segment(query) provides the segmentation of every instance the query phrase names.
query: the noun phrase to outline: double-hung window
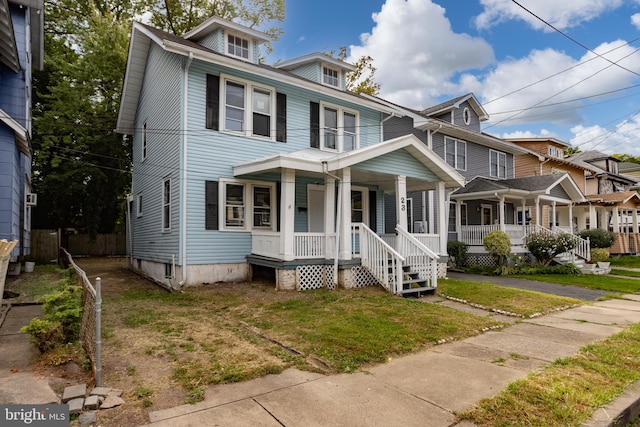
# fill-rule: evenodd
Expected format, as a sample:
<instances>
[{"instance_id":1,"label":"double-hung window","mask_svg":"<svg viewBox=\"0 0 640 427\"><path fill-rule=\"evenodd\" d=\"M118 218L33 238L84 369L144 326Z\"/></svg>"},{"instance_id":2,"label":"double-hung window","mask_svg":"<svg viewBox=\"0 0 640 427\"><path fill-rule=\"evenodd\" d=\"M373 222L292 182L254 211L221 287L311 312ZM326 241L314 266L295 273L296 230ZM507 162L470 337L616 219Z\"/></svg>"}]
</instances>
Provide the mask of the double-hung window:
<instances>
[{"instance_id":1,"label":"double-hung window","mask_svg":"<svg viewBox=\"0 0 640 427\"><path fill-rule=\"evenodd\" d=\"M321 111L320 123L321 133L322 149L343 152L351 151L358 148L358 113L346 110L335 106L323 105Z\"/></svg>"},{"instance_id":2,"label":"double-hung window","mask_svg":"<svg viewBox=\"0 0 640 427\"><path fill-rule=\"evenodd\" d=\"M461 170L466 170L466 161L467 155L466 146L466 142L458 140L451 138L445 137L445 159L448 164L456 169Z\"/></svg>"},{"instance_id":3,"label":"double-hung window","mask_svg":"<svg viewBox=\"0 0 640 427\"><path fill-rule=\"evenodd\" d=\"M275 188L273 184L257 183L246 181L223 181L222 200L222 207L223 229L230 230L266 229L271 230L275 227L274 220Z\"/></svg>"},{"instance_id":4,"label":"double-hung window","mask_svg":"<svg viewBox=\"0 0 640 427\"><path fill-rule=\"evenodd\" d=\"M246 59L249 59L249 41L240 37L231 34L227 36L227 52L231 55Z\"/></svg>"},{"instance_id":5,"label":"double-hung window","mask_svg":"<svg viewBox=\"0 0 640 427\"><path fill-rule=\"evenodd\" d=\"M273 89L252 84L247 82L225 78L223 94L224 98L223 120L224 130L243 134L247 136L255 136L273 139L276 135L275 130L276 126L275 109L275 93Z\"/></svg>"},{"instance_id":6,"label":"double-hung window","mask_svg":"<svg viewBox=\"0 0 640 427\"><path fill-rule=\"evenodd\" d=\"M498 151L490 150L490 177L505 178L507 177L507 168L506 163L507 157L505 153Z\"/></svg>"}]
</instances>

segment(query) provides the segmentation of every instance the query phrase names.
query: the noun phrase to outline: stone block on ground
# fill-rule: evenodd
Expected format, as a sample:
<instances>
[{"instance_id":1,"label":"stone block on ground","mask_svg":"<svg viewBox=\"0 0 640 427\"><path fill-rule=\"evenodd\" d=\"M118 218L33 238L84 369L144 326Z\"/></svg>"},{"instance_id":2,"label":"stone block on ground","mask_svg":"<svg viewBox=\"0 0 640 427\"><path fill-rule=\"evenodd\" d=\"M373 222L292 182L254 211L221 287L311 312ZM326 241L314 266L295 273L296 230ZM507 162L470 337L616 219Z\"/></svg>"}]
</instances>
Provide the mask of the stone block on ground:
<instances>
[{"instance_id":1,"label":"stone block on ground","mask_svg":"<svg viewBox=\"0 0 640 427\"><path fill-rule=\"evenodd\" d=\"M124 400L119 397L110 395L105 398L105 399L100 406L100 409L109 409L120 405L124 403Z\"/></svg>"},{"instance_id":2,"label":"stone block on ground","mask_svg":"<svg viewBox=\"0 0 640 427\"><path fill-rule=\"evenodd\" d=\"M80 384L72 386L66 387L63 392L62 403L66 403L71 400L79 398L83 398L83 400L86 395L86 384Z\"/></svg>"},{"instance_id":3,"label":"stone block on ground","mask_svg":"<svg viewBox=\"0 0 640 427\"><path fill-rule=\"evenodd\" d=\"M76 399L69 400L67 403L69 407L69 414L72 415L78 414L82 411L84 404L84 398L74 398Z\"/></svg>"},{"instance_id":4,"label":"stone block on ground","mask_svg":"<svg viewBox=\"0 0 640 427\"><path fill-rule=\"evenodd\" d=\"M84 408L90 410L98 409L98 408L100 404L100 396L96 395L90 395L85 399L84 404Z\"/></svg>"},{"instance_id":5,"label":"stone block on ground","mask_svg":"<svg viewBox=\"0 0 640 427\"><path fill-rule=\"evenodd\" d=\"M112 389L105 387L95 387L90 393L90 395L105 396L107 396L112 390Z\"/></svg>"},{"instance_id":6,"label":"stone block on ground","mask_svg":"<svg viewBox=\"0 0 640 427\"><path fill-rule=\"evenodd\" d=\"M95 411L90 411L92 412L85 412L81 414L80 415L78 419L79 422L82 427L91 425L96 423L97 421L97 416Z\"/></svg>"},{"instance_id":7,"label":"stone block on ground","mask_svg":"<svg viewBox=\"0 0 640 427\"><path fill-rule=\"evenodd\" d=\"M123 394L123 390L121 389L110 389L109 393L107 394L110 396L121 397Z\"/></svg>"}]
</instances>

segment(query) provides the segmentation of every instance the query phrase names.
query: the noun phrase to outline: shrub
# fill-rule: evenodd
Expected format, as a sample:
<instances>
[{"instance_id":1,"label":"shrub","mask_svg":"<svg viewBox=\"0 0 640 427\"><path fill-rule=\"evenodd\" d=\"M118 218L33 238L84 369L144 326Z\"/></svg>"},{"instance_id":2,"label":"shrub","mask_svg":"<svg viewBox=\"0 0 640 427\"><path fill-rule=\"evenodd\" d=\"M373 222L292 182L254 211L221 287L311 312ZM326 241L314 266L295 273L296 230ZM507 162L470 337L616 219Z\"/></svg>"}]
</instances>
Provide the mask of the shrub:
<instances>
[{"instance_id":1,"label":"shrub","mask_svg":"<svg viewBox=\"0 0 640 427\"><path fill-rule=\"evenodd\" d=\"M36 318L31 320L30 324L22 328L21 331L28 333L40 351L44 353L55 348L59 345L77 341L79 337L79 333L82 316L82 287L76 285L72 272L66 278L59 281L59 291L43 296L43 303L44 320Z\"/></svg>"},{"instance_id":2,"label":"shrub","mask_svg":"<svg viewBox=\"0 0 640 427\"><path fill-rule=\"evenodd\" d=\"M509 236L504 231L494 230L486 235L483 240L483 244L485 249L495 260L498 266L502 266L506 264L506 261L511 251L511 242Z\"/></svg>"},{"instance_id":3,"label":"shrub","mask_svg":"<svg viewBox=\"0 0 640 427\"><path fill-rule=\"evenodd\" d=\"M538 232L526 236L524 243L527 248L540 264L546 266L550 264L554 257L570 250L574 248L576 243L572 235L565 233L554 234L550 233Z\"/></svg>"},{"instance_id":4,"label":"shrub","mask_svg":"<svg viewBox=\"0 0 640 427\"><path fill-rule=\"evenodd\" d=\"M557 274L576 275L581 274L581 270L578 267L571 263L566 264L549 266L526 266L514 268L512 274L530 275Z\"/></svg>"},{"instance_id":5,"label":"shrub","mask_svg":"<svg viewBox=\"0 0 640 427\"><path fill-rule=\"evenodd\" d=\"M610 254L608 250L603 248L595 248L591 250L591 261L594 263L601 262L605 262L609 259Z\"/></svg>"},{"instance_id":6,"label":"shrub","mask_svg":"<svg viewBox=\"0 0 640 427\"><path fill-rule=\"evenodd\" d=\"M607 248L611 247L614 243L616 239L616 235L612 232L606 230L600 229L591 229L587 230L582 230L579 234L581 238L586 239L588 238L590 242L590 248Z\"/></svg>"},{"instance_id":7,"label":"shrub","mask_svg":"<svg viewBox=\"0 0 640 427\"><path fill-rule=\"evenodd\" d=\"M459 241L449 241L447 244L447 251L448 255L452 258L452 262L455 267L462 268L468 266L468 246L466 243Z\"/></svg>"}]
</instances>

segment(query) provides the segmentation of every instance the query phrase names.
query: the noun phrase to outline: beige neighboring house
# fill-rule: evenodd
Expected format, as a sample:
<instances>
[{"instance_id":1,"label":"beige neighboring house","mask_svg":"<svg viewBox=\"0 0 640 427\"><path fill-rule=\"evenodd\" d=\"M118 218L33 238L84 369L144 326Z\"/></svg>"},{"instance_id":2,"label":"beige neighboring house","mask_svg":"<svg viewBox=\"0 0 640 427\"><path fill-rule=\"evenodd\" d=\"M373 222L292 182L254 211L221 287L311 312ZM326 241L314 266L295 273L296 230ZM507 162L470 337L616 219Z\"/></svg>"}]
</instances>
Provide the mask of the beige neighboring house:
<instances>
[{"instance_id":1,"label":"beige neighboring house","mask_svg":"<svg viewBox=\"0 0 640 427\"><path fill-rule=\"evenodd\" d=\"M541 163L536 155L521 155L516 158L516 177L523 177L553 173L569 173L585 196L586 201L569 206L558 206L555 216L549 208L542 211L540 220L543 225L550 228L563 224L571 223L571 231L575 233L586 229L599 228L615 232L618 238L609 251L613 254L624 254L640 252L640 239L638 213L640 198L634 187L638 179L630 177L628 173L623 174L619 168L620 160L599 151L587 151L564 157L564 149L571 146L567 143L554 138L509 139L508 140L545 157Z\"/></svg>"}]
</instances>

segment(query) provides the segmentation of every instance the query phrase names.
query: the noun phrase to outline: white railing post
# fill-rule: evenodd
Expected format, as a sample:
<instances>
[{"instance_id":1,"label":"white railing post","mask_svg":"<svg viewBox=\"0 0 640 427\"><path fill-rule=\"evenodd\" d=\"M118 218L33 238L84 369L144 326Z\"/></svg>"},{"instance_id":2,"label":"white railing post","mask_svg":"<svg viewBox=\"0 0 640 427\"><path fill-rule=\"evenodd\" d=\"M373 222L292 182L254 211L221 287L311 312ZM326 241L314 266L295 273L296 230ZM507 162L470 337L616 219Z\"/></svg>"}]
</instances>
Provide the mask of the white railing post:
<instances>
[{"instance_id":1,"label":"white railing post","mask_svg":"<svg viewBox=\"0 0 640 427\"><path fill-rule=\"evenodd\" d=\"M102 384L102 373L101 350L102 346L101 337L101 307L102 303L101 292L101 278L97 276L95 290L96 294L95 307L95 331L96 353L95 357L96 369L96 386L101 388Z\"/></svg>"}]
</instances>

